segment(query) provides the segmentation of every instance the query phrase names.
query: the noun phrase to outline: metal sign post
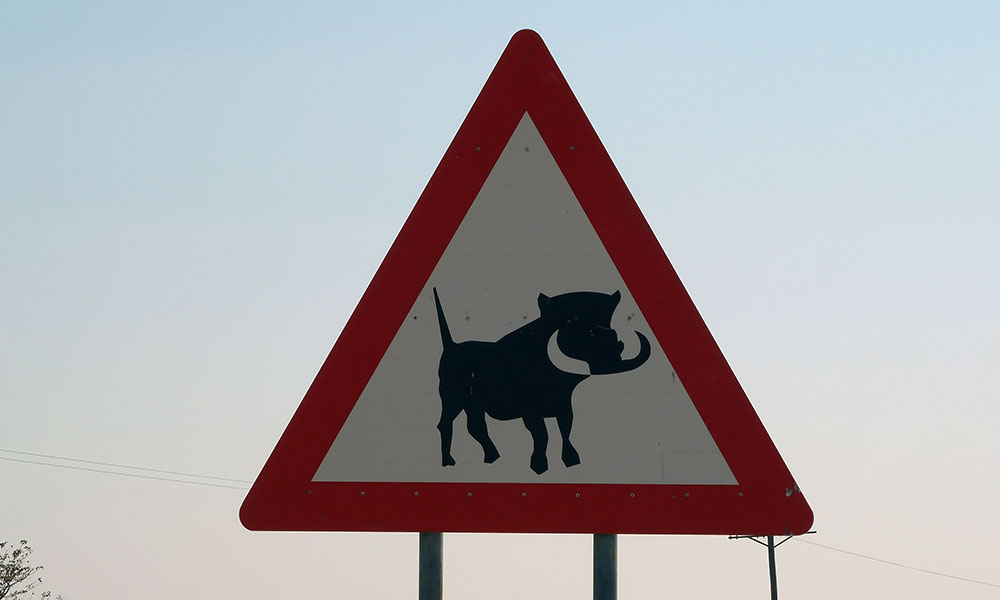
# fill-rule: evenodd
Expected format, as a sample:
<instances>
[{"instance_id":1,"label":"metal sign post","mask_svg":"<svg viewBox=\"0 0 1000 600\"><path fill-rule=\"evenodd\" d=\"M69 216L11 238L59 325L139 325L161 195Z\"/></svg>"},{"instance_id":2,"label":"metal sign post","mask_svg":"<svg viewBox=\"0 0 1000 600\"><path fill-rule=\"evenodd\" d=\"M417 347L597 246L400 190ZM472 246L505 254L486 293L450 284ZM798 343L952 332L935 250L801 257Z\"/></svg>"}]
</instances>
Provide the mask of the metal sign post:
<instances>
[{"instance_id":1,"label":"metal sign post","mask_svg":"<svg viewBox=\"0 0 1000 600\"><path fill-rule=\"evenodd\" d=\"M420 532L419 537L419 584L418 600L442 600L442 576L443 534L439 532Z\"/></svg>"},{"instance_id":2,"label":"metal sign post","mask_svg":"<svg viewBox=\"0 0 1000 600\"><path fill-rule=\"evenodd\" d=\"M616 600L617 596L617 534L594 534L593 539L593 600Z\"/></svg>"}]
</instances>

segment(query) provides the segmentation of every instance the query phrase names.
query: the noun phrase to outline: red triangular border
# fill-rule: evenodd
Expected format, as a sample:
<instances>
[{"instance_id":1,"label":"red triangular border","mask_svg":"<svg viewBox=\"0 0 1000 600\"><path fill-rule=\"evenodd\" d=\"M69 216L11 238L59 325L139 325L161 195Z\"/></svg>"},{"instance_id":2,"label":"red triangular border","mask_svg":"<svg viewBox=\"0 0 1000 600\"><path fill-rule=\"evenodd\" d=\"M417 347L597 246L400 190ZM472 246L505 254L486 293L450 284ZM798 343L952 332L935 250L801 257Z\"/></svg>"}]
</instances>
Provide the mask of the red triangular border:
<instances>
[{"instance_id":1,"label":"red triangular border","mask_svg":"<svg viewBox=\"0 0 1000 600\"><path fill-rule=\"evenodd\" d=\"M810 509L606 151L540 37L526 29L514 35L383 262L245 500L239 515L245 527L255 530L428 531L731 534L798 534L809 530L813 517ZM526 110L533 121L611 257L736 478L739 485L658 485L314 482L310 481Z\"/></svg>"}]
</instances>

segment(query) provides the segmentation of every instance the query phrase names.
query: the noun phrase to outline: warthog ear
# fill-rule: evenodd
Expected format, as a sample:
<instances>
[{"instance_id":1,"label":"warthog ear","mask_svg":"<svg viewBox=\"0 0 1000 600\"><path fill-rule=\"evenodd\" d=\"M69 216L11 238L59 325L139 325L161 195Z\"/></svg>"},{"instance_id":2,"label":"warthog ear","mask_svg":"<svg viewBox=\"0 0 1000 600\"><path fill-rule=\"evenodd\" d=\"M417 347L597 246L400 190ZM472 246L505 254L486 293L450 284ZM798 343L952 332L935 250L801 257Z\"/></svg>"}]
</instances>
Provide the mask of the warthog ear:
<instances>
[{"instance_id":1,"label":"warthog ear","mask_svg":"<svg viewBox=\"0 0 1000 600\"><path fill-rule=\"evenodd\" d=\"M621 294L620 289L611 295L612 305L611 303L612 309L616 307L619 303L621 299Z\"/></svg>"},{"instance_id":2,"label":"warthog ear","mask_svg":"<svg viewBox=\"0 0 1000 600\"><path fill-rule=\"evenodd\" d=\"M538 306L541 311L544 307L548 302L551 299L543 293L540 293L537 300Z\"/></svg>"}]
</instances>

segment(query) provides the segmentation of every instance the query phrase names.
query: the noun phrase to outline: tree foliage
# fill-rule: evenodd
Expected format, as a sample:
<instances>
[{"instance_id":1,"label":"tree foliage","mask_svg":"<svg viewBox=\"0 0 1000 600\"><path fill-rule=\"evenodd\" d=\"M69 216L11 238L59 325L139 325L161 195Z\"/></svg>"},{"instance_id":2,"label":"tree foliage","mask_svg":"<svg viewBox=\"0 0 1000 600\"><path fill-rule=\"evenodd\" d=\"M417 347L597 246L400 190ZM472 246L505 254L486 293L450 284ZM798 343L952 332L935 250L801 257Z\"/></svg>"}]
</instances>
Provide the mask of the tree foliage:
<instances>
[{"instance_id":1,"label":"tree foliage","mask_svg":"<svg viewBox=\"0 0 1000 600\"><path fill-rule=\"evenodd\" d=\"M0 542L0 600L14 600L26 594L32 593L33 589L41 583L41 578L37 576L37 572L41 570L42 566L31 566L29 560L32 550L26 540L22 540L17 544L5 541ZM47 598L50 594L44 591L41 598Z\"/></svg>"}]
</instances>

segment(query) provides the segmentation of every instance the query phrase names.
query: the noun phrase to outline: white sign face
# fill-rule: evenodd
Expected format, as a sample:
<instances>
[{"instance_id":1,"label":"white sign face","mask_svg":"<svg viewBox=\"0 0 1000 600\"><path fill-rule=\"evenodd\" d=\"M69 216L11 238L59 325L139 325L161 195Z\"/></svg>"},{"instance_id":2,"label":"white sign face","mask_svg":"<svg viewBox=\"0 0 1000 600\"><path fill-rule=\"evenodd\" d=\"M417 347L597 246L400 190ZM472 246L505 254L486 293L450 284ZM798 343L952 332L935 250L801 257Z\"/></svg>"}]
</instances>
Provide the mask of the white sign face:
<instances>
[{"instance_id":1,"label":"white sign face","mask_svg":"<svg viewBox=\"0 0 1000 600\"><path fill-rule=\"evenodd\" d=\"M737 484L732 473L567 182L526 112L486 181L315 474L312 481L652 484ZM524 368L552 373L551 364L570 372L587 373L588 364L564 355L574 344L547 330L532 336L524 335L540 322L541 304L569 324L606 318L624 345L622 373L592 363L590 376L551 375L551 379L524 377ZM525 415L524 402L546 401L562 393L562 413L542 419ZM450 353L442 365L445 343L435 303L435 289L452 342ZM437 428L444 412L457 413L449 444ZM565 451L561 429L567 429L572 451ZM537 366L547 355L551 365ZM573 409L567 420L565 406Z\"/></svg>"}]
</instances>

